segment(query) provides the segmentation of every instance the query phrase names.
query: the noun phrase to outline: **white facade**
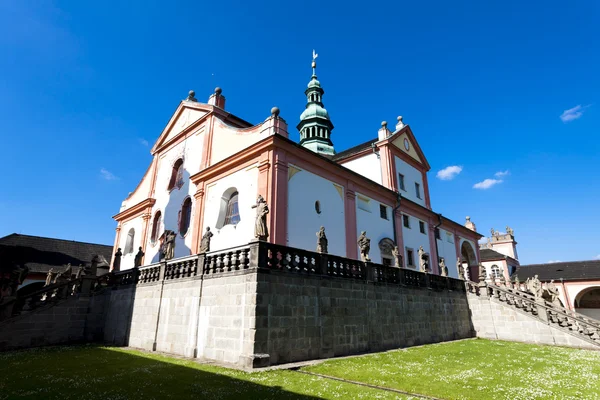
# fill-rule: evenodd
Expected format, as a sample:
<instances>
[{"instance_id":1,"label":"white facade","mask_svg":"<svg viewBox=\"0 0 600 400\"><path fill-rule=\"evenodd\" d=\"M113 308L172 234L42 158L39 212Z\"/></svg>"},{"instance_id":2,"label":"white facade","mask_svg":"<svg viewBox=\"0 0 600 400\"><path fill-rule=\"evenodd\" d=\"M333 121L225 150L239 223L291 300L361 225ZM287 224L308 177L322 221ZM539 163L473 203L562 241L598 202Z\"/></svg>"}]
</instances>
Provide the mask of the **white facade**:
<instances>
[{"instance_id":1,"label":"white facade","mask_svg":"<svg viewBox=\"0 0 600 400\"><path fill-rule=\"evenodd\" d=\"M324 225L328 241L328 253L344 257L346 256L346 244L343 188L324 178L291 165L289 169L287 221L287 246L315 251L317 240L316 233Z\"/></svg>"},{"instance_id":2,"label":"white facade","mask_svg":"<svg viewBox=\"0 0 600 400\"><path fill-rule=\"evenodd\" d=\"M419 268L418 250L421 245L425 252L430 255L430 266L434 259L432 261L430 243L428 233L429 232L427 223L423 221L425 225L425 234L421 233L419 223L421 220L411 215L403 213L402 222L402 229L404 248L404 265L408 268ZM408 265L408 248L413 251L413 265ZM404 215L408 215L410 228L404 227Z\"/></svg>"},{"instance_id":3,"label":"white facade","mask_svg":"<svg viewBox=\"0 0 600 400\"><path fill-rule=\"evenodd\" d=\"M455 237L452 233L440 228L439 230L440 234L440 239L437 239L437 245L439 253L439 257L444 259L446 265L448 269L448 276L455 278L458 278L458 272L456 266L456 262L458 257L456 253L455 241Z\"/></svg>"},{"instance_id":4,"label":"white facade","mask_svg":"<svg viewBox=\"0 0 600 400\"><path fill-rule=\"evenodd\" d=\"M199 235L203 234L208 226L213 234L210 250L214 251L246 244L254 239L254 230L256 210L251 207L256 204L258 177L258 169L255 165L239 171L225 177L210 185L206 189L206 194L203 226ZM240 220L236 225L222 225L226 209L227 201L234 192L238 192L238 205Z\"/></svg>"},{"instance_id":5,"label":"white facade","mask_svg":"<svg viewBox=\"0 0 600 400\"><path fill-rule=\"evenodd\" d=\"M387 238L394 240L393 224L392 220L393 216L393 208L386 204L381 203L361 194L357 194L356 205L357 237L359 237L362 231L366 231L366 236L371 240L369 257L375 263L382 263L382 257L379 245L380 240ZM380 206L385 206L387 218L382 218L380 211ZM357 251L360 255L360 249L357 243Z\"/></svg>"},{"instance_id":6,"label":"white facade","mask_svg":"<svg viewBox=\"0 0 600 400\"><path fill-rule=\"evenodd\" d=\"M379 184L382 184L382 177L381 162L378 154L374 153L369 154L364 156L350 161L342 164L345 167Z\"/></svg>"},{"instance_id":7,"label":"white facade","mask_svg":"<svg viewBox=\"0 0 600 400\"><path fill-rule=\"evenodd\" d=\"M425 206L425 189L423 181L423 176L420 171L398 157L394 157L395 159L396 169L397 173L403 175L404 187L404 191L401 187L400 178L396 177L398 181L399 190L402 196L422 206ZM417 196L416 187L415 183L419 185L420 198Z\"/></svg>"},{"instance_id":8,"label":"white facade","mask_svg":"<svg viewBox=\"0 0 600 400\"><path fill-rule=\"evenodd\" d=\"M122 270L133 268L135 256L141 244L143 224L143 219L141 217L122 222L120 240L117 247L121 248L123 255L121 259L120 268ZM127 253L127 244L132 232L133 234L133 241L131 247L132 251Z\"/></svg>"}]
</instances>

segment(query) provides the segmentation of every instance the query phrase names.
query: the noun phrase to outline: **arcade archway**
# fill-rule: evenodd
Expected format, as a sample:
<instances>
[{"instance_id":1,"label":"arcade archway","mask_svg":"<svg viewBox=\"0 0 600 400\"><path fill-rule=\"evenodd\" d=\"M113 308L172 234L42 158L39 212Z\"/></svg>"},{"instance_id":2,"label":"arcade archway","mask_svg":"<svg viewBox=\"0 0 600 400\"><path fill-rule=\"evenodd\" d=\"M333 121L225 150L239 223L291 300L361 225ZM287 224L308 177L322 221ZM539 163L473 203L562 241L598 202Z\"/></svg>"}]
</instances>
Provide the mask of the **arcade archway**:
<instances>
[{"instance_id":1,"label":"arcade archway","mask_svg":"<svg viewBox=\"0 0 600 400\"><path fill-rule=\"evenodd\" d=\"M576 296L575 301L575 311L582 314L590 317L596 319L600 320L600 286L594 286L583 290Z\"/></svg>"},{"instance_id":2,"label":"arcade archway","mask_svg":"<svg viewBox=\"0 0 600 400\"><path fill-rule=\"evenodd\" d=\"M464 241L461 245L461 259L463 267L464 268L468 269L469 277L470 281L477 281L478 277L478 269L477 258L473 247L468 241Z\"/></svg>"}]
</instances>

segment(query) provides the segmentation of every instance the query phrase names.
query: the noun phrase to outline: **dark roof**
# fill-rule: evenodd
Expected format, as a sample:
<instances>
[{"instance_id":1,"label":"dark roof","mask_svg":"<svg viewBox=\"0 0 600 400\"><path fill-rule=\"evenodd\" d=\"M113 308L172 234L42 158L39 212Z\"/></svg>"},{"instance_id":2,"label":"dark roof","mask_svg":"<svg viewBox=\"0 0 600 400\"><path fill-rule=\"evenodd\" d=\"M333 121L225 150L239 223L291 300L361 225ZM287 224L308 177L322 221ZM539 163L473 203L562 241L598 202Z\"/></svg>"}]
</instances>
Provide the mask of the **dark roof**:
<instances>
[{"instance_id":1,"label":"dark roof","mask_svg":"<svg viewBox=\"0 0 600 400\"><path fill-rule=\"evenodd\" d=\"M373 143L377 142L379 140L376 138L366 142L350 148L334 155L331 159L334 161L338 161L349 157L366 149L371 147Z\"/></svg>"},{"instance_id":2,"label":"dark roof","mask_svg":"<svg viewBox=\"0 0 600 400\"><path fill-rule=\"evenodd\" d=\"M111 260L112 250L112 246L50 238L34 236L24 235L14 233L10 235L0 238L0 261L17 263L18 265L24 264L28 267L30 272L36 272L45 273L51 268L60 268L69 263L74 267L81 265L89 266L94 255L98 254L104 256L107 260Z\"/></svg>"},{"instance_id":3,"label":"dark roof","mask_svg":"<svg viewBox=\"0 0 600 400\"><path fill-rule=\"evenodd\" d=\"M525 265L518 267L513 276L517 275L520 281L533 277L537 274L540 281L558 280L562 279L567 281L572 280L600 280L600 260L590 260L588 261L580 261L562 262L542 264Z\"/></svg>"},{"instance_id":4,"label":"dark roof","mask_svg":"<svg viewBox=\"0 0 600 400\"><path fill-rule=\"evenodd\" d=\"M491 249L485 248L484 249L480 249L480 255L481 261L489 261L504 260L508 260L513 262L517 262L516 260L509 256L503 254Z\"/></svg>"}]
</instances>

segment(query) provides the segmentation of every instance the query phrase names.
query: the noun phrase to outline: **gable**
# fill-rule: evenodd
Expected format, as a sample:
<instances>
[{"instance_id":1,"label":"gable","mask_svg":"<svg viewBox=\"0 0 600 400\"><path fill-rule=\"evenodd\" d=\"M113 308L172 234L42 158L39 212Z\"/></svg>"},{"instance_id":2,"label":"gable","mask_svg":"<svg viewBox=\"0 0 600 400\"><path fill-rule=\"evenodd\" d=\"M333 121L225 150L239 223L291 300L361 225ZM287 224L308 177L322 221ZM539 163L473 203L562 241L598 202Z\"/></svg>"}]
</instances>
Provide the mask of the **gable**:
<instances>
[{"instance_id":1,"label":"gable","mask_svg":"<svg viewBox=\"0 0 600 400\"><path fill-rule=\"evenodd\" d=\"M178 136L181 132L203 117L208 113L208 109L201 109L189 107L182 102L159 137L152 150L152 152L156 151L161 146Z\"/></svg>"},{"instance_id":2,"label":"gable","mask_svg":"<svg viewBox=\"0 0 600 400\"><path fill-rule=\"evenodd\" d=\"M407 130L391 142L404 153L407 154L418 162L423 164L423 162L417 151L417 146L415 141L409 136Z\"/></svg>"}]
</instances>

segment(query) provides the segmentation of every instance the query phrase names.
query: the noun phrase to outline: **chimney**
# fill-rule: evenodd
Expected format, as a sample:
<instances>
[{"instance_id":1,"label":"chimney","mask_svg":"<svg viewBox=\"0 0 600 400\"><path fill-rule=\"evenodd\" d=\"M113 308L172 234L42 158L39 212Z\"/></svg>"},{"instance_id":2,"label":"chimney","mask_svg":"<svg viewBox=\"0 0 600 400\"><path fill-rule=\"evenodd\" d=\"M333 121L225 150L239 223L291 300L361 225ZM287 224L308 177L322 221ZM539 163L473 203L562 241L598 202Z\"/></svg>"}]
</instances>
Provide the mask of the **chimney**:
<instances>
[{"instance_id":1,"label":"chimney","mask_svg":"<svg viewBox=\"0 0 600 400\"><path fill-rule=\"evenodd\" d=\"M225 109L225 97L221 95L222 91L221 87L217 87L212 95L209 97L208 104L218 107L222 109Z\"/></svg>"}]
</instances>

